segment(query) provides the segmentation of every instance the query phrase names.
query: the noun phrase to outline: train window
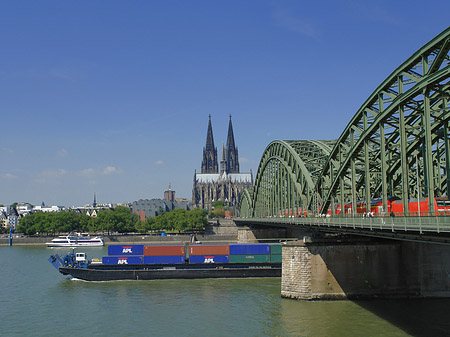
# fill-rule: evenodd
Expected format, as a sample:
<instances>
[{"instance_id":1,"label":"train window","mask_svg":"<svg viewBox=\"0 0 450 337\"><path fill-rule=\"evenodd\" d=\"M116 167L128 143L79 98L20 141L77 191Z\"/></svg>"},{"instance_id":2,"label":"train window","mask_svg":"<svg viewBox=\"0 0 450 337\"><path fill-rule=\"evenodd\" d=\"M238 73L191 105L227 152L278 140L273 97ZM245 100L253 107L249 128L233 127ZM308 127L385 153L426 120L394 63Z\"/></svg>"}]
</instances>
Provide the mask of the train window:
<instances>
[{"instance_id":1,"label":"train window","mask_svg":"<svg viewBox=\"0 0 450 337\"><path fill-rule=\"evenodd\" d=\"M436 202L437 206L446 207L450 207L450 199L436 199Z\"/></svg>"}]
</instances>

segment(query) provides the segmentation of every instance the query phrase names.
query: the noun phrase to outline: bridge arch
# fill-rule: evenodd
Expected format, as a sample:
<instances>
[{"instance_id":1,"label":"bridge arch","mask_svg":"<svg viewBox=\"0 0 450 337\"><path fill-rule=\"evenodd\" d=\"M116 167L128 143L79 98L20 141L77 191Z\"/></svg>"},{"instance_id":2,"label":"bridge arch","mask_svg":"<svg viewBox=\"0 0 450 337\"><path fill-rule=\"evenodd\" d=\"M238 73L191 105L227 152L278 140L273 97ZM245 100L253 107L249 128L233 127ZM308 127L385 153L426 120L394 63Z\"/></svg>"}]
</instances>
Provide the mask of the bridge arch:
<instances>
[{"instance_id":1,"label":"bridge arch","mask_svg":"<svg viewBox=\"0 0 450 337\"><path fill-rule=\"evenodd\" d=\"M358 200L369 201L374 198L382 198L384 209L387 209L387 197L394 196L401 198L404 202L404 210L408 211L408 198L429 197L429 210L434 210L433 198L437 195L449 196L447 183L449 170L448 123L450 118L448 100L450 93L449 89L450 69L450 27L421 48L384 80L359 109L339 138L323 168L317 187L322 200L321 207L323 213L330 207L333 211L336 205L352 201L354 211ZM344 183L350 181L351 187Z\"/></svg>"},{"instance_id":2,"label":"bridge arch","mask_svg":"<svg viewBox=\"0 0 450 337\"><path fill-rule=\"evenodd\" d=\"M252 203L253 215L258 217L267 216L293 215L305 211L309 199L315 196L314 188L321 171L316 168L322 167L329 155L334 144L334 141L326 141L290 140L286 141L278 140L270 143L265 150L259 165L256 177Z\"/></svg>"},{"instance_id":3,"label":"bridge arch","mask_svg":"<svg viewBox=\"0 0 450 337\"><path fill-rule=\"evenodd\" d=\"M375 198L380 198L386 210L388 197L398 197L404 201L404 212L408 212L408 198L429 198L429 210L434 211L434 196L450 196L450 153L449 132L450 110L450 27L421 48L396 69L380 84L359 109L336 141L313 141L305 140L275 141L269 144L262 156L255 181L255 187L248 208L256 217L275 216L298 209L324 213L329 210L333 212L339 206L343 209L345 204L350 202L355 213L358 200L370 201Z\"/></svg>"},{"instance_id":4,"label":"bridge arch","mask_svg":"<svg viewBox=\"0 0 450 337\"><path fill-rule=\"evenodd\" d=\"M239 207L239 216L245 218L252 217L253 215L252 192L247 189L241 193Z\"/></svg>"}]
</instances>

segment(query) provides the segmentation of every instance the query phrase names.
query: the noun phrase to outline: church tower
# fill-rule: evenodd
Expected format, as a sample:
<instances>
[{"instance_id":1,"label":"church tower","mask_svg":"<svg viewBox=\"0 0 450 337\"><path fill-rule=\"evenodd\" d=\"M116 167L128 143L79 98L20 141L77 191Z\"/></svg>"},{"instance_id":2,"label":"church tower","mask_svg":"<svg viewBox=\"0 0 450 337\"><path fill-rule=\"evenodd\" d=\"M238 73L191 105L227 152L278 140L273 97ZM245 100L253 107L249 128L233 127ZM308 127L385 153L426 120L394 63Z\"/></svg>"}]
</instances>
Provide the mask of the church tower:
<instances>
[{"instance_id":1,"label":"church tower","mask_svg":"<svg viewBox=\"0 0 450 337\"><path fill-rule=\"evenodd\" d=\"M231 114L230 116L227 140L225 151L226 165L226 172L229 173L239 173L240 171L239 167L238 150L235 144L234 136L231 118Z\"/></svg>"},{"instance_id":2,"label":"church tower","mask_svg":"<svg viewBox=\"0 0 450 337\"><path fill-rule=\"evenodd\" d=\"M203 149L203 157L201 171L202 174L207 173L218 173L218 166L217 149L214 145L213 131L212 130L211 115L209 115L209 121L207 133L206 145Z\"/></svg>"},{"instance_id":3,"label":"church tower","mask_svg":"<svg viewBox=\"0 0 450 337\"><path fill-rule=\"evenodd\" d=\"M232 216L240 202L242 190L253 188L253 176L251 171L246 173L240 173L238 154L238 150L235 144L231 115L229 117L229 122L227 139L226 144L222 144L222 154L220 160L220 174L218 168L218 163L217 150L214 145L211 121L211 116L210 114L208 127L206 147L203 148L203 157L201 173L194 172L192 202L195 207L205 209L211 209L212 205L215 201L222 200L225 206L229 208Z\"/></svg>"}]
</instances>

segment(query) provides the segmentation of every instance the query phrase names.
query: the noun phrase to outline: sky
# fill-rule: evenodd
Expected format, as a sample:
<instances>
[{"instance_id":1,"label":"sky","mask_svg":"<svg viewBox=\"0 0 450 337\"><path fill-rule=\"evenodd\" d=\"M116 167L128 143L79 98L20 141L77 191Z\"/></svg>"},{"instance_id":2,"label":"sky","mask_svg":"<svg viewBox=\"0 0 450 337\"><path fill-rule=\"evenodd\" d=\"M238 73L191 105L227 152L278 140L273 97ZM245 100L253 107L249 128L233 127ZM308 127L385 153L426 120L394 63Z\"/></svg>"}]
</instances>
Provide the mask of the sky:
<instances>
[{"instance_id":1,"label":"sky","mask_svg":"<svg viewBox=\"0 0 450 337\"><path fill-rule=\"evenodd\" d=\"M231 0L225 1L187 0L108 0L48 1L2 0L0 7L0 204L27 202L37 205L77 206L92 203L95 192L99 203L117 203L162 197L170 184L177 197L192 198L194 171L200 172L209 114L211 114L215 145L220 159L222 146L226 140L230 113L242 172L252 171L255 177L261 156L269 143L275 140L308 139L312 140L337 139L358 109L382 81L417 50L449 26L450 1L382 0L303 1L277 0Z\"/></svg>"}]
</instances>

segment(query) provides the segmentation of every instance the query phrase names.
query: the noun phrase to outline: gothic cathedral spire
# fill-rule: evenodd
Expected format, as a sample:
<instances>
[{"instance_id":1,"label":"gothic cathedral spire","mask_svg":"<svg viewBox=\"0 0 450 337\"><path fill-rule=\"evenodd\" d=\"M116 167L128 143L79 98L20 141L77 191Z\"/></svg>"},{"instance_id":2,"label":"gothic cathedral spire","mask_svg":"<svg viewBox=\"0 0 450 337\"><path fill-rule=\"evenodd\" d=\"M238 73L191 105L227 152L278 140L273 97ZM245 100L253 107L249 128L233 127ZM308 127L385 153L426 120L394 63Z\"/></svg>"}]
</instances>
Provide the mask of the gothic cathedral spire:
<instances>
[{"instance_id":1,"label":"gothic cathedral spire","mask_svg":"<svg viewBox=\"0 0 450 337\"><path fill-rule=\"evenodd\" d=\"M203 159L202 164L201 173L218 173L218 166L217 149L214 145L213 131L212 130L211 115L209 115L208 131L207 132L206 146L203 149Z\"/></svg>"},{"instance_id":2,"label":"gothic cathedral spire","mask_svg":"<svg viewBox=\"0 0 450 337\"><path fill-rule=\"evenodd\" d=\"M226 155L226 172L229 173L238 173L240 172L239 167L238 150L235 144L234 136L231 118L231 113L229 117L230 117L228 131L227 141L225 150L226 152L225 157Z\"/></svg>"}]
</instances>

